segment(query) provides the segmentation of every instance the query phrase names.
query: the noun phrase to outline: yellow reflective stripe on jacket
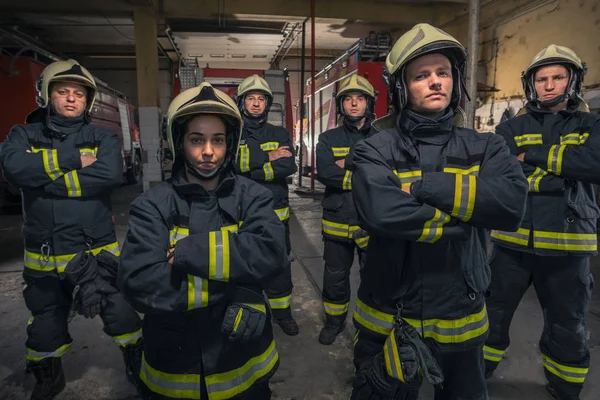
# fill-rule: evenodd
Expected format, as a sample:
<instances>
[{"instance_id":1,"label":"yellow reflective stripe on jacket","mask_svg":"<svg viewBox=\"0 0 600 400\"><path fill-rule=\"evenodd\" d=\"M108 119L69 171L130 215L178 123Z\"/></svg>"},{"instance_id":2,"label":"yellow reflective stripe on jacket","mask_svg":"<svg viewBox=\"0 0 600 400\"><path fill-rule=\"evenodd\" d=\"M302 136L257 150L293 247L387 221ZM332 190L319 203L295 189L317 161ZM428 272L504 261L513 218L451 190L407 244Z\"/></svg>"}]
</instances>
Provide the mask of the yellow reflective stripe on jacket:
<instances>
[{"instance_id":1,"label":"yellow reflective stripe on jacket","mask_svg":"<svg viewBox=\"0 0 600 400\"><path fill-rule=\"evenodd\" d=\"M350 147L332 147L332 150L334 157L345 157L349 154L350 150Z\"/></svg>"},{"instance_id":2,"label":"yellow reflective stripe on jacket","mask_svg":"<svg viewBox=\"0 0 600 400\"><path fill-rule=\"evenodd\" d=\"M240 155L239 156L239 164L240 170L243 174L250 171L250 151L248 147L248 145L240 145L239 150Z\"/></svg>"},{"instance_id":3,"label":"yellow reflective stripe on jacket","mask_svg":"<svg viewBox=\"0 0 600 400\"><path fill-rule=\"evenodd\" d=\"M581 145L585 144L585 143L589 137L589 133L569 133L569 134L561 136L560 139L560 144L563 145Z\"/></svg>"},{"instance_id":4,"label":"yellow reflective stripe on jacket","mask_svg":"<svg viewBox=\"0 0 600 400\"><path fill-rule=\"evenodd\" d=\"M562 171L562 160L563 154L566 148L566 145L553 145L550 149L548 156L547 167L547 171L555 174L560 175Z\"/></svg>"},{"instance_id":5,"label":"yellow reflective stripe on jacket","mask_svg":"<svg viewBox=\"0 0 600 400\"><path fill-rule=\"evenodd\" d=\"M284 207L286 208L276 209L274 210L280 220L280 221L284 221L290 218L290 211L289 207Z\"/></svg>"},{"instance_id":6,"label":"yellow reflective stripe on jacket","mask_svg":"<svg viewBox=\"0 0 600 400\"><path fill-rule=\"evenodd\" d=\"M53 180L55 180L64 175L59 166L58 158L58 154L56 149L42 149L34 147L31 147L31 151L34 153L42 153L42 159L45 171L49 177Z\"/></svg>"},{"instance_id":7,"label":"yellow reflective stripe on jacket","mask_svg":"<svg viewBox=\"0 0 600 400\"><path fill-rule=\"evenodd\" d=\"M206 377L206 386L209 400L220 400L229 399L247 390L259 379L269 374L273 369L278 361L279 356L275 347L275 343L273 340L270 345L264 353L250 359L242 366L229 372L211 375Z\"/></svg>"},{"instance_id":8,"label":"yellow reflective stripe on jacket","mask_svg":"<svg viewBox=\"0 0 600 400\"><path fill-rule=\"evenodd\" d=\"M484 357L484 359L492 362L496 362L498 363L502 360L504 353L505 355L505 350L501 350L495 349L486 345L483 349Z\"/></svg>"},{"instance_id":9,"label":"yellow reflective stripe on jacket","mask_svg":"<svg viewBox=\"0 0 600 400\"><path fill-rule=\"evenodd\" d=\"M322 219L322 229L325 234L342 238L354 240L353 235L354 232L359 230L361 228L356 225L351 225L333 222L328 220ZM366 239L368 244L368 237L365 238L358 238L355 242L361 241L361 244Z\"/></svg>"},{"instance_id":10,"label":"yellow reflective stripe on jacket","mask_svg":"<svg viewBox=\"0 0 600 400\"><path fill-rule=\"evenodd\" d=\"M265 176L265 181L272 181L274 178L274 171L271 162L268 162L263 165L263 169Z\"/></svg>"},{"instance_id":11,"label":"yellow reflective stripe on jacket","mask_svg":"<svg viewBox=\"0 0 600 400\"><path fill-rule=\"evenodd\" d=\"M367 305L358 298L356 300L356 308L353 317L359 324L370 330L387 336L391 331L393 327L394 317L393 315L381 312Z\"/></svg>"},{"instance_id":12,"label":"yellow reflective stripe on jacket","mask_svg":"<svg viewBox=\"0 0 600 400\"><path fill-rule=\"evenodd\" d=\"M268 300L271 308L274 309L285 309L290 307L291 303L291 293L290 295L278 298L269 298Z\"/></svg>"},{"instance_id":13,"label":"yellow reflective stripe on jacket","mask_svg":"<svg viewBox=\"0 0 600 400\"><path fill-rule=\"evenodd\" d=\"M113 336L112 337L116 344L122 347L124 347L131 344L137 343L142 336L142 328L137 331L121 335Z\"/></svg>"},{"instance_id":14,"label":"yellow reflective stripe on jacket","mask_svg":"<svg viewBox=\"0 0 600 400\"><path fill-rule=\"evenodd\" d=\"M589 368L572 367L561 364L553 360L549 357L542 353L543 364L545 369L549 372L567 382L576 383L584 383L586 377L588 372Z\"/></svg>"},{"instance_id":15,"label":"yellow reflective stripe on jacket","mask_svg":"<svg viewBox=\"0 0 600 400\"><path fill-rule=\"evenodd\" d=\"M27 348L27 352L26 359L30 361L40 361L47 358L58 358L64 356L69 350L71 345L72 344L68 343L51 352L42 352Z\"/></svg>"},{"instance_id":16,"label":"yellow reflective stripe on jacket","mask_svg":"<svg viewBox=\"0 0 600 400\"><path fill-rule=\"evenodd\" d=\"M451 215L465 222L467 222L471 217L473 212L476 194L476 177L471 175L466 175L455 174L455 186L454 203Z\"/></svg>"},{"instance_id":17,"label":"yellow reflective stripe on jacket","mask_svg":"<svg viewBox=\"0 0 600 400\"><path fill-rule=\"evenodd\" d=\"M530 230L524 228L520 228L515 232L508 232L504 231L492 230L491 237L500 241L516 244L523 246L528 246L530 234Z\"/></svg>"},{"instance_id":18,"label":"yellow reflective stripe on jacket","mask_svg":"<svg viewBox=\"0 0 600 400\"><path fill-rule=\"evenodd\" d=\"M140 378L152 392L168 397L180 399L200 399L201 389L201 378L199 374L172 374L159 371L149 365L143 353L140 371Z\"/></svg>"},{"instance_id":19,"label":"yellow reflective stripe on jacket","mask_svg":"<svg viewBox=\"0 0 600 400\"><path fill-rule=\"evenodd\" d=\"M69 254L56 256L52 255L46 257L41 254L25 250L24 263L25 267L42 272L50 272L55 270L59 273L63 273L68 263L77 254ZM117 256L120 255L119 247L117 241L104 246L91 249L91 252L96 256L100 251L105 250Z\"/></svg>"},{"instance_id":20,"label":"yellow reflective stripe on jacket","mask_svg":"<svg viewBox=\"0 0 600 400\"><path fill-rule=\"evenodd\" d=\"M342 315L348 312L349 306L349 302L343 304L339 304L331 303L323 301L323 303L326 314L334 316L337 316Z\"/></svg>"},{"instance_id":21,"label":"yellow reflective stripe on jacket","mask_svg":"<svg viewBox=\"0 0 600 400\"><path fill-rule=\"evenodd\" d=\"M394 337L395 335L395 328L391 332L384 344L383 354L384 354L385 365L388 375L400 381L405 383L398 349L396 341Z\"/></svg>"},{"instance_id":22,"label":"yellow reflective stripe on jacket","mask_svg":"<svg viewBox=\"0 0 600 400\"><path fill-rule=\"evenodd\" d=\"M351 180L352 176L352 172L348 170L346 170L345 173L342 183L342 189L345 190L352 190L352 182Z\"/></svg>"},{"instance_id":23,"label":"yellow reflective stripe on jacket","mask_svg":"<svg viewBox=\"0 0 600 400\"><path fill-rule=\"evenodd\" d=\"M404 321L412 326L425 338L431 338L439 343L461 343L476 338L485 334L488 330L489 324L485 305L480 312L466 316L462 318L454 320L432 319L420 321L415 319L403 318ZM394 315L385 313L368 306L359 299L357 299L357 306L353 318L361 325L370 330L387 336L391 331L393 327Z\"/></svg>"},{"instance_id":24,"label":"yellow reflective stripe on jacket","mask_svg":"<svg viewBox=\"0 0 600 400\"><path fill-rule=\"evenodd\" d=\"M450 221L450 216L437 209L436 208L435 213L433 218L425 223L421 236L416 240L420 242L435 243L442 236L443 230L443 226Z\"/></svg>"},{"instance_id":25,"label":"yellow reflective stripe on jacket","mask_svg":"<svg viewBox=\"0 0 600 400\"><path fill-rule=\"evenodd\" d=\"M33 322L35 317L34 316L30 316L30 318L28 320L27 325L31 325Z\"/></svg>"},{"instance_id":26,"label":"yellow reflective stripe on jacket","mask_svg":"<svg viewBox=\"0 0 600 400\"><path fill-rule=\"evenodd\" d=\"M268 142L260 144L261 149L266 152L277 150L279 147L279 142Z\"/></svg>"},{"instance_id":27,"label":"yellow reflective stripe on jacket","mask_svg":"<svg viewBox=\"0 0 600 400\"><path fill-rule=\"evenodd\" d=\"M422 178L422 171L420 170L404 171L394 170L394 174L400 179L401 183L401 188L404 189L409 187L412 183L417 181Z\"/></svg>"},{"instance_id":28,"label":"yellow reflective stripe on jacket","mask_svg":"<svg viewBox=\"0 0 600 400\"><path fill-rule=\"evenodd\" d=\"M548 172L539 168L540 167L536 167L533 173L527 177L527 179L529 186L529 191L532 192L539 192L540 190L539 186L541 181L543 177L548 175Z\"/></svg>"},{"instance_id":29,"label":"yellow reflective stripe on jacket","mask_svg":"<svg viewBox=\"0 0 600 400\"><path fill-rule=\"evenodd\" d=\"M180 226L175 226L171 229L169 233L170 237L169 242L170 246L175 246L176 242L188 236L189 236L189 228L179 227Z\"/></svg>"},{"instance_id":30,"label":"yellow reflective stripe on jacket","mask_svg":"<svg viewBox=\"0 0 600 400\"><path fill-rule=\"evenodd\" d=\"M93 147L95 148L79 148L80 155L81 154L88 153L94 156L94 157L97 155L98 147Z\"/></svg>"},{"instance_id":31,"label":"yellow reflective stripe on jacket","mask_svg":"<svg viewBox=\"0 0 600 400\"><path fill-rule=\"evenodd\" d=\"M542 138L542 134L541 133L539 134L526 134L518 136L514 136L515 144L516 142L517 147L521 147L527 145L539 145L543 144Z\"/></svg>"},{"instance_id":32,"label":"yellow reflective stripe on jacket","mask_svg":"<svg viewBox=\"0 0 600 400\"><path fill-rule=\"evenodd\" d=\"M597 251L597 238L596 234L552 232L541 231L533 230L534 248L571 251Z\"/></svg>"},{"instance_id":33,"label":"yellow reflective stripe on jacket","mask_svg":"<svg viewBox=\"0 0 600 400\"><path fill-rule=\"evenodd\" d=\"M480 169L480 165L475 165L468 168L448 167L443 168L443 172L464 175L469 175L478 176Z\"/></svg>"},{"instance_id":34,"label":"yellow reflective stripe on jacket","mask_svg":"<svg viewBox=\"0 0 600 400\"><path fill-rule=\"evenodd\" d=\"M209 279L219 281L228 282L230 271L230 259L229 236L229 232L225 231L213 231L209 233Z\"/></svg>"},{"instance_id":35,"label":"yellow reflective stripe on jacket","mask_svg":"<svg viewBox=\"0 0 600 400\"><path fill-rule=\"evenodd\" d=\"M190 311L199 308L208 307L208 280L193 275L187 274L188 284L188 305L187 310Z\"/></svg>"},{"instance_id":36,"label":"yellow reflective stripe on jacket","mask_svg":"<svg viewBox=\"0 0 600 400\"><path fill-rule=\"evenodd\" d=\"M80 184L78 174L76 170L72 170L64 175L64 178L68 197L81 197L82 193Z\"/></svg>"}]
</instances>

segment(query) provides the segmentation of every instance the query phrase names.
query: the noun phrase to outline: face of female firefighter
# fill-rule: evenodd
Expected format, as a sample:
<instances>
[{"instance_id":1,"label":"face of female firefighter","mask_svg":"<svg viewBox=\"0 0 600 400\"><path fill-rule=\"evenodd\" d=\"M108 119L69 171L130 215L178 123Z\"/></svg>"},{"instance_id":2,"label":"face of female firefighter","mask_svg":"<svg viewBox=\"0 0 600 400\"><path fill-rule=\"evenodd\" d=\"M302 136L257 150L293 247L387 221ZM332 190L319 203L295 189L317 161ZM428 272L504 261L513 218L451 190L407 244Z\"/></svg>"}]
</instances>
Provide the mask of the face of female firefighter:
<instances>
[{"instance_id":1,"label":"face of female firefighter","mask_svg":"<svg viewBox=\"0 0 600 400\"><path fill-rule=\"evenodd\" d=\"M568 69L561 65L549 65L541 67L536 71L534 80L536 93L539 101L549 101L565 93L569 80L569 73Z\"/></svg>"},{"instance_id":2,"label":"face of female firefighter","mask_svg":"<svg viewBox=\"0 0 600 400\"><path fill-rule=\"evenodd\" d=\"M265 111L267 103L267 99L265 95L259 92L251 92L245 95L244 101L245 103L245 108L249 114L254 115L259 115Z\"/></svg>"},{"instance_id":3,"label":"face of female firefighter","mask_svg":"<svg viewBox=\"0 0 600 400\"><path fill-rule=\"evenodd\" d=\"M81 116L85 111L87 104L87 88L80 84L64 82L58 82L51 85L50 99L50 103L55 113L63 117L70 118L75 118Z\"/></svg>"},{"instance_id":4,"label":"face of female firefighter","mask_svg":"<svg viewBox=\"0 0 600 400\"><path fill-rule=\"evenodd\" d=\"M343 102L343 106L345 114L354 117L360 117L364 116L366 111L367 105L367 100L365 96L361 93L351 93L344 96Z\"/></svg>"},{"instance_id":5,"label":"face of female firefighter","mask_svg":"<svg viewBox=\"0 0 600 400\"><path fill-rule=\"evenodd\" d=\"M451 101L453 85L453 80L450 60L445 56L441 54L429 54L416 59L408 64L406 70L406 80L408 91L408 107L412 110L419 113L438 113L447 108Z\"/></svg>"},{"instance_id":6,"label":"face of female firefighter","mask_svg":"<svg viewBox=\"0 0 600 400\"><path fill-rule=\"evenodd\" d=\"M226 128L222 120L218 117L211 115L201 115L192 119L188 122L186 131L184 137L184 149L186 158L192 165L201 170L205 170L207 173L221 166L225 160L227 147L226 144Z\"/></svg>"}]
</instances>

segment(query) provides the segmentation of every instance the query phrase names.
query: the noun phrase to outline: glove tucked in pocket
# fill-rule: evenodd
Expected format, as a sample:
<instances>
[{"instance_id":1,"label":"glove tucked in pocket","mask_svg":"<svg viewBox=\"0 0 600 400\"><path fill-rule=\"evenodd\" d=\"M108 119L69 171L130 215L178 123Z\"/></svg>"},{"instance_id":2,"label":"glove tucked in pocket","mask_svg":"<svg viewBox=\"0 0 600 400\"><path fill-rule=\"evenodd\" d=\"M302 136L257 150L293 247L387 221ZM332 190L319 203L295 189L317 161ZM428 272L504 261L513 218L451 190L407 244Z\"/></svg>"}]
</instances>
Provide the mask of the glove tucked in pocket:
<instances>
[{"instance_id":1,"label":"glove tucked in pocket","mask_svg":"<svg viewBox=\"0 0 600 400\"><path fill-rule=\"evenodd\" d=\"M233 300L226 310L221 328L221 332L228 337L230 341L243 343L258 339L262 336L267 318L267 312L264 298L260 289L253 290L245 287L237 287L234 292Z\"/></svg>"}]
</instances>

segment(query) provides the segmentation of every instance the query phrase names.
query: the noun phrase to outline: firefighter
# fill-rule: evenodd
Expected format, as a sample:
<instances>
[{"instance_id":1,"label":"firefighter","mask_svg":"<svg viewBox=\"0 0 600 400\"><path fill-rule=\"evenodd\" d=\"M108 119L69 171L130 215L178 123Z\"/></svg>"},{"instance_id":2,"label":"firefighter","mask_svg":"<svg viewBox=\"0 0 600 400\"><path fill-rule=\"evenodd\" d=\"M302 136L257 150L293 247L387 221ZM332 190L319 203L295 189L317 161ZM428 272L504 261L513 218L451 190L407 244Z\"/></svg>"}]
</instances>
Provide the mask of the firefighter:
<instances>
[{"instance_id":1,"label":"firefighter","mask_svg":"<svg viewBox=\"0 0 600 400\"><path fill-rule=\"evenodd\" d=\"M354 74L341 81L336 98L337 111L343 118L342 125L321 134L316 149L317 179L326 186L325 195L323 199L323 216L322 223L324 246L323 258L325 262L323 280L323 302L325 313L325 324L319 335L319 343L326 345L332 344L339 333L343 331L350 300L350 271L354 258L355 247L358 253L359 261L362 265L363 255L368 243L368 236L357 236L361 231L359 227L352 197L351 173L350 168L353 147L360 140L371 134L375 102L375 93L373 87L365 77Z\"/></svg>"},{"instance_id":2,"label":"firefighter","mask_svg":"<svg viewBox=\"0 0 600 400\"><path fill-rule=\"evenodd\" d=\"M24 220L23 232L25 251L23 276L25 285L23 293L26 305L31 312L27 328L27 350L28 370L32 370L37 380L31 399L51 399L64 388L66 382L60 358L69 350L72 341L67 326L75 288L65 276L65 270L69 261L82 251L96 255L104 250L118 256L119 250L112 217L110 203L112 189L120 185L123 178L123 164L120 139L115 132L90 124L93 106L98 92L93 76L74 60L54 62L45 68L36 83L38 92L36 103L40 106L27 117L27 125L15 125L0 149L0 164L7 180L21 190ZM105 333L111 336L123 352L128 378L135 384L141 358L141 323L137 314L121 295L112 291L102 282L96 281L94 290L86 285L86 296L76 308L87 317L93 317L100 311Z\"/></svg>"},{"instance_id":3,"label":"firefighter","mask_svg":"<svg viewBox=\"0 0 600 400\"><path fill-rule=\"evenodd\" d=\"M517 230L524 211L527 183L518 165L501 137L459 127L455 123L464 84L466 50L456 39L439 29L426 24L418 24L397 40L386 60L386 75L395 113L374 122L377 133L357 144L354 151L353 194L360 224L370 235L368 252L362 269L354 320L357 331L354 349L354 363L357 370L352 399L417 399L421 380L419 371L436 386L435 400L487 399L482 348L488 332L488 320L484 301L490 277L487 253L486 229Z\"/></svg>"},{"instance_id":4,"label":"firefighter","mask_svg":"<svg viewBox=\"0 0 600 400\"><path fill-rule=\"evenodd\" d=\"M274 321L278 324L287 335L293 336L299 334L299 328L292 316L291 309L291 298L293 285L291 275L291 248L289 228L289 220L290 214L287 178L296 172L295 154L289 133L285 128L272 125L267 122L270 109L273 103L273 94L267 81L257 75L252 75L240 83L237 92L237 102L244 121L244 130L239 155L238 172L270 189L273 195L273 204L276 212L285 227L285 234L288 256L283 273L267 284L266 291L273 314Z\"/></svg>"},{"instance_id":5,"label":"firefighter","mask_svg":"<svg viewBox=\"0 0 600 400\"><path fill-rule=\"evenodd\" d=\"M497 126L496 133L505 139L513 155L518 158L529 185L528 205L523 222L517 232L492 231L493 250L491 294L487 301L490 321L490 334L484 349L487 377L491 377L509 345L509 328L514 313L525 291L533 283L544 314L544 327L539 344L548 390L557 400L578 399L589 367L590 357L586 342L586 320L593 283L589 257L597 254L596 221L600 213L595 201L594 184L600 184L600 116L579 111L584 104L580 96L586 66L571 49L562 46L550 45L535 56L522 75L523 86L528 101L523 114Z\"/></svg>"},{"instance_id":6,"label":"firefighter","mask_svg":"<svg viewBox=\"0 0 600 400\"><path fill-rule=\"evenodd\" d=\"M174 156L173 177L138 197L131 205L128 235L124 243L118 280L124 294L137 310L144 313L144 353L140 377L143 383L142 391L145 399L270 399L268 380L278 367L278 354L274 344L272 328L261 285L282 271L287 257L283 227L273 209L271 193L260 185L235 174L234 165L242 128L242 119L235 103L229 96L206 83L178 94L167 110L166 133L171 152Z\"/></svg>"}]
</instances>

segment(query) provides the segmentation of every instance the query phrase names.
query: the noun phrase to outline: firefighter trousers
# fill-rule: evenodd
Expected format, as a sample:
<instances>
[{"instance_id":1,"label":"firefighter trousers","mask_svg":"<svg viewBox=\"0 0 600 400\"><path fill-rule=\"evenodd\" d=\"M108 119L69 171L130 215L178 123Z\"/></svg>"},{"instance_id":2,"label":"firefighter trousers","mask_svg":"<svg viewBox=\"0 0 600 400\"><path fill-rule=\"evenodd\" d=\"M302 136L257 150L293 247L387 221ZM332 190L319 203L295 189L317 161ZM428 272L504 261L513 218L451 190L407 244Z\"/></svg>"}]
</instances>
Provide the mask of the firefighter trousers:
<instances>
[{"instance_id":1,"label":"firefighter trousers","mask_svg":"<svg viewBox=\"0 0 600 400\"><path fill-rule=\"evenodd\" d=\"M285 238L288 257L283 272L266 285L265 291L267 295L274 319L280 319L278 320L291 318L291 298L293 286L291 272L291 248L289 224L289 218L281 222L285 225Z\"/></svg>"},{"instance_id":2,"label":"firefighter trousers","mask_svg":"<svg viewBox=\"0 0 600 400\"><path fill-rule=\"evenodd\" d=\"M27 360L36 362L51 357L61 357L68 352L72 339L68 331L68 321L72 300L72 288L56 274L50 273L42 277L32 277L25 271L23 275L25 282L23 293L26 305L31 313L27 328ZM100 315L104 325L103 331L110 336L118 346L123 347L137 343L142 336L141 321L138 315L119 292L108 296Z\"/></svg>"},{"instance_id":3,"label":"firefighter trousers","mask_svg":"<svg viewBox=\"0 0 600 400\"><path fill-rule=\"evenodd\" d=\"M482 352L483 344L455 351L442 350L431 340L426 338L426 343L440 367L444 376L442 387L435 389L434 400L488 400L487 389L484 374L484 360ZM361 365L382 351L387 336L358 331L354 339L354 361L355 369L359 370ZM395 398L386 400L416 400L420 397L414 387L406 385L406 391L399 389Z\"/></svg>"},{"instance_id":4,"label":"firefighter trousers","mask_svg":"<svg viewBox=\"0 0 600 400\"><path fill-rule=\"evenodd\" d=\"M350 299L350 272L354 259L355 247L358 253L359 263L362 263L364 251L357 246L354 242L346 242L333 240L324 238L324 247L323 260L325 261L323 279L323 290L322 297L326 319L326 325L339 326L345 322L348 311Z\"/></svg>"},{"instance_id":5,"label":"firefighter trousers","mask_svg":"<svg viewBox=\"0 0 600 400\"><path fill-rule=\"evenodd\" d=\"M492 271L491 294L487 301L490 332L484 351L486 371L489 375L496 369L510 343L509 330L514 313L526 291L533 282L544 316L544 326L539 345L546 378L564 399L578 399L589 367L590 356L586 341L586 323L589 304L594 282L590 272L589 257L545 256L538 256L505 248L495 245L491 266Z\"/></svg>"}]
</instances>

